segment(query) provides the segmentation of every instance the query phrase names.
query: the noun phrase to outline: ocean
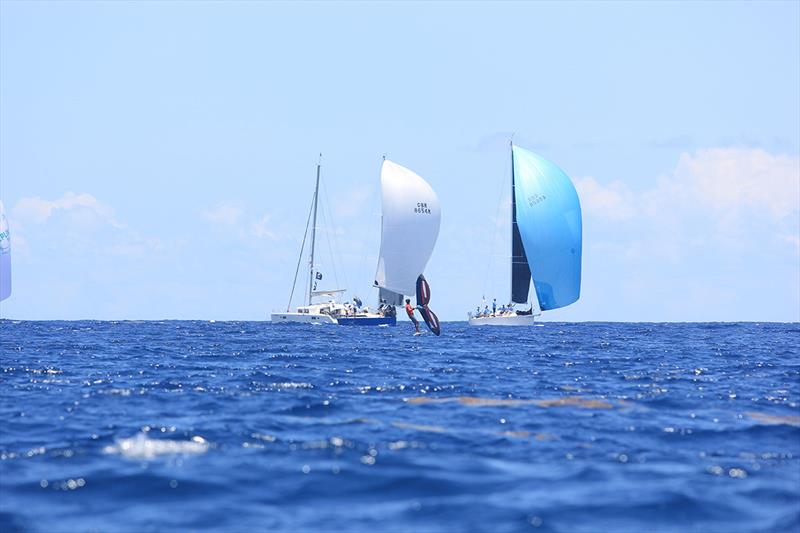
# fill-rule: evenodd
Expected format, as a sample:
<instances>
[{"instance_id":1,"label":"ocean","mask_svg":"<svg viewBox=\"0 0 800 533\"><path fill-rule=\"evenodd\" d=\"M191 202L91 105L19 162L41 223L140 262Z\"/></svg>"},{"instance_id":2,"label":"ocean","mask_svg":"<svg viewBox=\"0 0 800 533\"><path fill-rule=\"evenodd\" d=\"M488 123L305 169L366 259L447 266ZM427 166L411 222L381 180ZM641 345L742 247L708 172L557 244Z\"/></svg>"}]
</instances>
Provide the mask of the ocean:
<instances>
[{"instance_id":1,"label":"ocean","mask_svg":"<svg viewBox=\"0 0 800 533\"><path fill-rule=\"evenodd\" d=\"M273 326L267 322L137 321L22 322L0 320L0 528L1 532L294 531L443 532L687 532L800 531L800 325L765 323L546 323L530 328L470 328L464 323L443 323L441 336L413 336L408 322L387 328L345 328L333 326Z\"/></svg>"}]
</instances>

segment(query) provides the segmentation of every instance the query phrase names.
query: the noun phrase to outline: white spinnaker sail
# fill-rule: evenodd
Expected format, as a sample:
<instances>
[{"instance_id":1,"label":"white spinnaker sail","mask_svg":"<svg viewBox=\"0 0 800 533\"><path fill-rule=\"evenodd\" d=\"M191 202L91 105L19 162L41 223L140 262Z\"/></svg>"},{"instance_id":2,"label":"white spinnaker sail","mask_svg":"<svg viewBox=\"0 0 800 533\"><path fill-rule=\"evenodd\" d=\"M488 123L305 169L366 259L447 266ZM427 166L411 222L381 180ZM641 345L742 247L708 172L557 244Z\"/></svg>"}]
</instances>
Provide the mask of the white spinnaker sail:
<instances>
[{"instance_id":1,"label":"white spinnaker sail","mask_svg":"<svg viewBox=\"0 0 800 533\"><path fill-rule=\"evenodd\" d=\"M375 281L377 286L402 294L411 295L416 294L416 280L423 272L432 252L438 236L441 216L439 201L435 192L425 180L412 171L388 160L384 160L381 170L382 210L382 228L380 253Z\"/></svg>"},{"instance_id":2,"label":"white spinnaker sail","mask_svg":"<svg viewBox=\"0 0 800 533\"><path fill-rule=\"evenodd\" d=\"M0 301L4 300L10 296L11 292L11 270L10 247L10 237L8 225L5 215L3 204L0 201Z\"/></svg>"}]
</instances>

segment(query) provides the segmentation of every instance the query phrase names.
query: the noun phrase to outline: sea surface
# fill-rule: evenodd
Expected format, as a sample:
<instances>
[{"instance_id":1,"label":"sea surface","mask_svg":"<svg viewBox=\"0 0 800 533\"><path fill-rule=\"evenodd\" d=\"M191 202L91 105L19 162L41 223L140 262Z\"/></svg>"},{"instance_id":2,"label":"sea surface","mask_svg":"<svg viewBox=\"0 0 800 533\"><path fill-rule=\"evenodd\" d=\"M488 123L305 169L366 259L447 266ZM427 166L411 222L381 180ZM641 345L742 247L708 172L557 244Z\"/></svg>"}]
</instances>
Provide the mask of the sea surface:
<instances>
[{"instance_id":1,"label":"sea surface","mask_svg":"<svg viewBox=\"0 0 800 533\"><path fill-rule=\"evenodd\" d=\"M642 531L709 532L800 531L800 324L715 323L699 324L613 323L547 323L531 328L471 328L463 323L444 323L442 336L412 336L408 322L387 328L347 328L332 326L273 326L267 322L20 322L4 320L0 330L0 532L258 531L479 532L556 531L561 532Z\"/></svg>"}]
</instances>

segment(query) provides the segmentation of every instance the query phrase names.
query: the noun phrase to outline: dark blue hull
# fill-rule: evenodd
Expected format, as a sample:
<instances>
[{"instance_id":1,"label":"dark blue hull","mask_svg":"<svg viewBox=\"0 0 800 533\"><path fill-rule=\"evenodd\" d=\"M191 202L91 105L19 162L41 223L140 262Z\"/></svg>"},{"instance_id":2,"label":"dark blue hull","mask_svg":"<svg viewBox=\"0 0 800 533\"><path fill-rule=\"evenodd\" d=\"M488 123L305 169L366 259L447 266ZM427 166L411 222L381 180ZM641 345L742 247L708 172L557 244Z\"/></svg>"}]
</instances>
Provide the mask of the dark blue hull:
<instances>
[{"instance_id":1,"label":"dark blue hull","mask_svg":"<svg viewBox=\"0 0 800 533\"><path fill-rule=\"evenodd\" d=\"M338 317L337 321L339 325L350 326L376 326L385 325L392 326L396 325L396 317Z\"/></svg>"}]
</instances>

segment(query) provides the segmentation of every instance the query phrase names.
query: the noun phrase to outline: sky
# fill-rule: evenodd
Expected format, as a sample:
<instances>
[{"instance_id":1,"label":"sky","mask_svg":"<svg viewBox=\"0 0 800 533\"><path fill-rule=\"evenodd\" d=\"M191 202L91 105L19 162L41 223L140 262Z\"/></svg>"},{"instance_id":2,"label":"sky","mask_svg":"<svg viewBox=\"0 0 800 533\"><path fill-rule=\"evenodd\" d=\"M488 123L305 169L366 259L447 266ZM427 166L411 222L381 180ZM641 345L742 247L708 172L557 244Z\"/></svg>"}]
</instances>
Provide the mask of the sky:
<instances>
[{"instance_id":1,"label":"sky","mask_svg":"<svg viewBox=\"0 0 800 533\"><path fill-rule=\"evenodd\" d=\"M584 233L582 291L576 304L544 314L544 321L800 321L800 2L445 2L373 3L319 2L0 2L0 7L0 192L11 230L13 293L0 307L1 317L17 319L180 319L263 320L287 306L312 195L317 162L322 153L323 213L318 243L325 288L342 287L374 306L377 296L372 288L380 240L379 170L383 155L423 176L439 194L443 217L438 242L425 272L432 289L431 307L444 320L460 320L484 298L509 299L510 140L555 162L574 180L582 204ZM304 257L298 291L303 292Z\"/></svg>"}]
</instances>

